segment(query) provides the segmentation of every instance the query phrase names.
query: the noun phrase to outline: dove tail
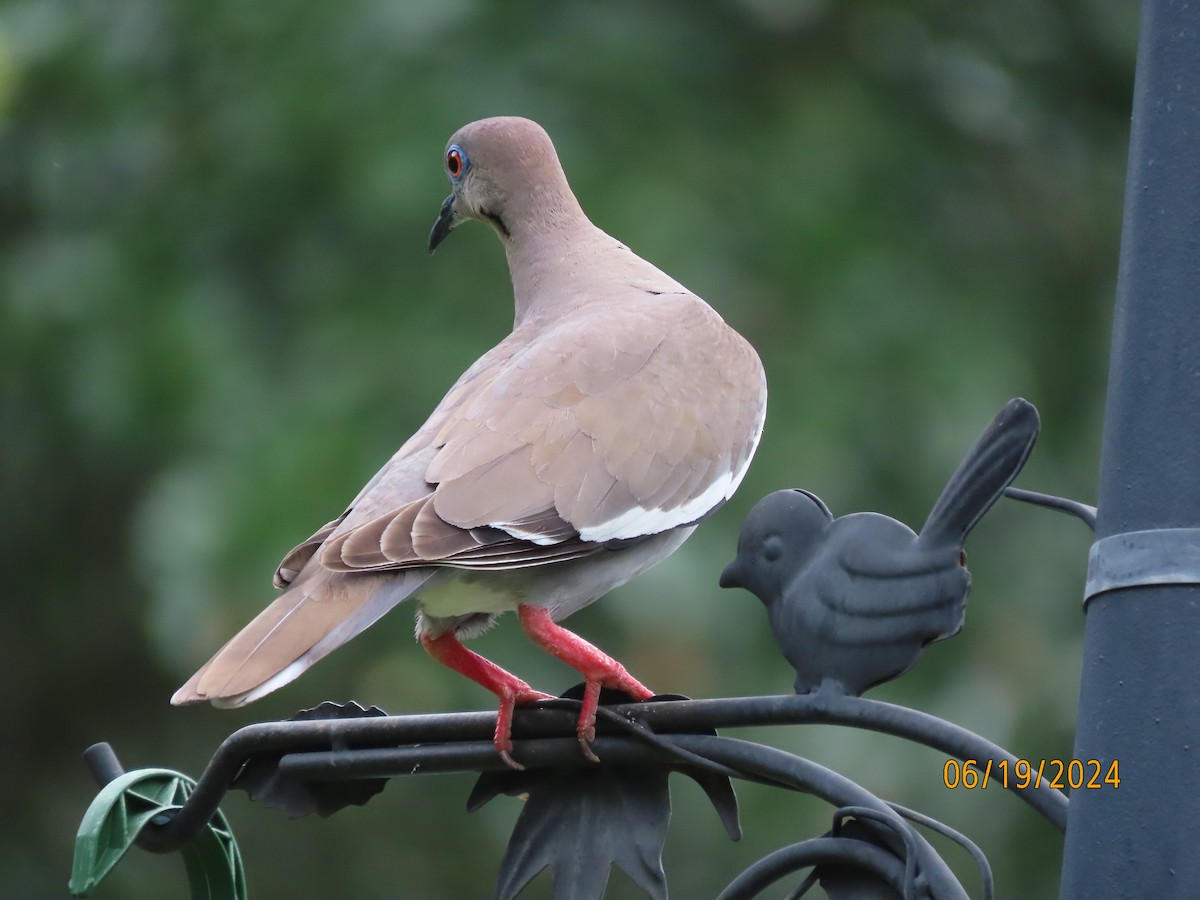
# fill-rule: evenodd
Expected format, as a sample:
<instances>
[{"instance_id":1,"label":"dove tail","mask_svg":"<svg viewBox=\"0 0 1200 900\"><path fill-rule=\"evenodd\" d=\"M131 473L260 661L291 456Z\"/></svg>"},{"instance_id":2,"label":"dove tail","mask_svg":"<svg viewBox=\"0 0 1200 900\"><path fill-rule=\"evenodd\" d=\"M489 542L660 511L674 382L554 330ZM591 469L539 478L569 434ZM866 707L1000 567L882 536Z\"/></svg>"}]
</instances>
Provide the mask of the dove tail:
<instances>
[{"instance_id":1,"label":"dove tail","mask_svg":"<svg viewBox=\"0 0 1200 900\"><path fill-rule=\"evenodd\" d=\"M960 547L971 530L1002 494L1004 490L1019 474L1032 450L1039 432L1040 422L1036 408L1023 398L1013 398L1001 409L953 474L934 506L919 534L920 542L934 546L953 544Z\"/></svg>"},{"instance_id":2,"label":"dove tail","mask_svg":"<svg viewBox=\"0 0 1200 900\"><path fill-rule=\"evenodd\" d=\"M253 701L289 683L317 661L374 623L393 607L417 591L430 576L432 570L425 568L389 573L384 578L337 573L315 568L300 575L290 587L210 659L172 698L173 706L206 701L222 707L237 707Z\"/></svg>"}]
</instances>

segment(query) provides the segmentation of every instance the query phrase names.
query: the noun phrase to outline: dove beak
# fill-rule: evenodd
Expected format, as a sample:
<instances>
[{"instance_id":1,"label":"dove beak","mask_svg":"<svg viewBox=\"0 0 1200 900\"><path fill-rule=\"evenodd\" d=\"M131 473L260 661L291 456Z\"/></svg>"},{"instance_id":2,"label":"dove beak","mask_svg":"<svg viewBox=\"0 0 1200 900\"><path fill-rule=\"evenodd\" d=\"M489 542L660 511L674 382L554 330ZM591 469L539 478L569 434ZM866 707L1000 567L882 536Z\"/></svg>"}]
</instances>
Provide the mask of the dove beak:
<instances>
[{"instance_id":1,"label":"dove beak","mask_svg":"<svg viewBox=\"0 0 1200 900\"><path fill-rule=\"evenodd\" d=\"M722 588L732 588L743 587L742 575L740 559L735 559L725 567L721 574L718 585Z\"/></svg>"},{"instance_id":2,"label":"dove beak","mask_svg":"<svg viewBox=\"0 0 1200 900\"><path fill-rule=\"evenodd\" d=\"M433 253L450 233L462 220L455 208L456 195L452 193L443 202L439 215L432 228L429 237L429 252Z\"/></svg>"}]
</instances>

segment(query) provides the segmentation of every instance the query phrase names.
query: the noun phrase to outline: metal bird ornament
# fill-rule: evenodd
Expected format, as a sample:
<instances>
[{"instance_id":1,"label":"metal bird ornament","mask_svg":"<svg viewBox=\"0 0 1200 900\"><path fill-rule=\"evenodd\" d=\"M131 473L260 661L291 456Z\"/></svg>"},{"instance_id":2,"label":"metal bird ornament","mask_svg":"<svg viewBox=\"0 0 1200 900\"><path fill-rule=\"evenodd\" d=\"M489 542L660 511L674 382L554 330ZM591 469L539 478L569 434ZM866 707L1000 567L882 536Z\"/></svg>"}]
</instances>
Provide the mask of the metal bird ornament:
<instances>
[{"instance_id":1,"label":"metal bird ornament","mask_svg":"<svg viewBox=\"0 0 1200 900\"><path fill-rule=\"evenodd\" d=\"M450 138L443 160L451 188L429 237L431 252L460 224L473 219L490 224L506 251L515 300L514 330L464 373L418 429L343 511L286 555L274 575L282 594L213 656L173 697L172 702L240 706L281 687L410 597L418 602L417 638L432 657L495 693L500 701L494 745L514 767L510 729L514 706L550 698L461 644L512 610L531 641L582 674L586 686L577 730L589 756L599 692L605 686L641 700L653 695L618 662L556 623L646 570L676 550L703 519L730 498L744 476L763 430L766 379L757 354L707 303L591 223L575 199L547 132L530 120L502 116L471 123Z\"/></svg>"},{"instance_id":2,"label":"metal bird ornament","mask_svg":"<svg viewBox=\"0 0 1200 900\"><path fill-rule=\"evenodd\" d=\"M724 569L719 582L723 588L743 587L764 602L775 638L796 672L796 693L826 690L856 696L911 669L928 643L955 635L962 626L971 581L962 547L967 535L1020 472L1033 447L1040 429L1036 407L1017 397L1003 407L951 477L918 534L897 520L871 511L835 518L819 498L804 490L780 490L765 497L749 512L740 532L737 557Z\"/></svg>"}]
</instances>

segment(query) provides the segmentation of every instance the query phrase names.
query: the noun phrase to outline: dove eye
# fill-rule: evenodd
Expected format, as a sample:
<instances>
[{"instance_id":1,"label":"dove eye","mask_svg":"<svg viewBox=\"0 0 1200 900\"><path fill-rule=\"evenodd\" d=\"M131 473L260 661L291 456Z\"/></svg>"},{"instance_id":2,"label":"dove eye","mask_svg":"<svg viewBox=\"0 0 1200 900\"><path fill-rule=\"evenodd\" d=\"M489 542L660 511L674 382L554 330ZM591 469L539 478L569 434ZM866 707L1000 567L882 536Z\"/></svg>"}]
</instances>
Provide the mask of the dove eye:
<instances>
[{"instance_id":1,"label":"dove eye","mask_svg":"<svg viewBox=\"0 0 1200 900\"><path fill-rule=\"evenodd\" d=\"M465 155L461 149L457 145L452 147L447 151L446 158L446 167L447 171L452 178L457 178L461 176L465 170L467 164Z\"/></svg>"}]
</instances>

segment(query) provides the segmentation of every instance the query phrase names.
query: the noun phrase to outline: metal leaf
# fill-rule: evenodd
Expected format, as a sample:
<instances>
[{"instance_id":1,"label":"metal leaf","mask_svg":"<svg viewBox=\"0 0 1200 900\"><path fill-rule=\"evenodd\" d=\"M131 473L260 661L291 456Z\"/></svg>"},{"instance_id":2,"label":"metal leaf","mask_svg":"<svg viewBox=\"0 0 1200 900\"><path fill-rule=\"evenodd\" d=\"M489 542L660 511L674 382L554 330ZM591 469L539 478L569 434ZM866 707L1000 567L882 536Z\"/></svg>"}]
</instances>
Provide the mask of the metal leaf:
<instances>
[{"instance_id":1,"label":"metal leaf","mask_svg":"<svg viewBox=\"0 0 1200 900\"><path fill-rule=\"evenodd\" d=\"M616 865L652 898L663 900L668 896L661 855L671 811L666 771L601 765L595 768L549 773L529 790L529 797L517 821L501 866L495 895L498 900L514 899L537 874L549 867L553 873L555 897L582 900L603 897L612 864Z\"/></svg>"},{"instance_id":2,"label":"metal leaf","mask_svg":"<svg viewBox=\"0 0 1200 900\"><path fill-rule=\"evenodd\" d=\"M123 773L103 787L88 809L78 831L69 889L74 897L89 897L133 845L144 828L168 819L180 810L195 786L195 781L173 770L148 768ZM224 814L217 810L195 839L182 848L192 900L245 900L247 895L245 873L239 850Z\"/></svg>"},{"instance_id":3,"label":"metal leaf","mask_svg":"<svg viewBox=\"0 0 1200 900\"><path fill-rule=\"evenodd\" d=\"M278 765L283 754L268 754L252 758L233 781L232 787L243 790L255 801L283 811L290 818L297 818L314 813L326 817L348 806L363 805L383 790L389 780L385 778L360 779L328 782L300 782L280 775ZM365 708L353 701L343 705L327 701L314 708L302 710L291 717L289 721L356 718L387 715L376 706Z\"/></svg>"},{"instance_id":4,"label":"metal leaf","mask_svg":"<svg viewBox=\"0 0 1200 900\"><path fill-rule=\"evenodd\" d=\"M467 802L468 811L474 811L499 794L529 796L513 831L498 877L496 896L500 900L515 897L544 869L552 869L556 897L585 900L602 897L614 863L653 899L668 896L661 858L670 812L668 774L677 770L696 780L711 800L729 836L736 841L741 835L736 796L729 778L686 765L614 766L602 765L565 771L498 771L481 773ZM600 699L601 706L630 702L621 692L603 690ZM618 722L617 717L600 715L597 726L602 732ZM562 695L566 699L580 699L583 685L578 685ZM659 695L653 701L687 700L681 695ZM637 730L645 727L620 719L620 726ZM716 734L711 728L700 733Z\"/></svg>"}]
</instances>

